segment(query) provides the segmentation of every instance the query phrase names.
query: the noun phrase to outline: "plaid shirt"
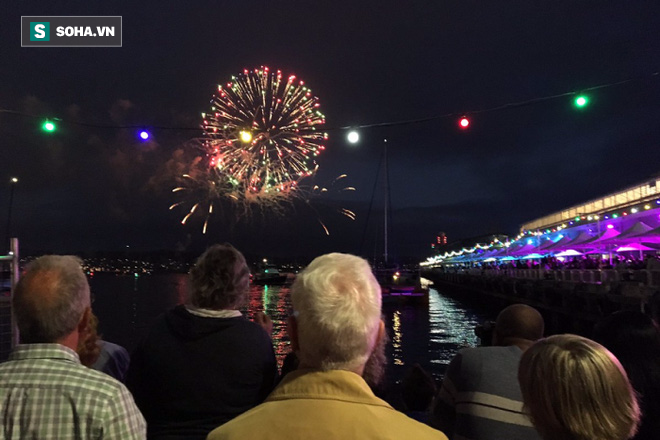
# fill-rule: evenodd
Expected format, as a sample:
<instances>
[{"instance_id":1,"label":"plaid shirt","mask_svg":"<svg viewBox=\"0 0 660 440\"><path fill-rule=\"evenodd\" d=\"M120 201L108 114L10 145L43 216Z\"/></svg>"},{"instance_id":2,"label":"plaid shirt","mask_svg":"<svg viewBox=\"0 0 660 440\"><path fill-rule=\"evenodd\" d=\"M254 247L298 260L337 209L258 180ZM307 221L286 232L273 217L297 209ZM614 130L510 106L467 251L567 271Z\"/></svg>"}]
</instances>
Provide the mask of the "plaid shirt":
<instances>
[{"instance_id":1,"label":"plaid shirt","mask_svg":"<svg viewBox=\"0 0 660 440\"><path fill-rule=\"evenodd\" d=\"M146 435L146 424L130 393L124 385L109 376L81 365L78 356L73 350L58 344L27 344L17 346L7 362L0 364L0 431L3 439L144 439Z\"/></svg>"}]
</instances>

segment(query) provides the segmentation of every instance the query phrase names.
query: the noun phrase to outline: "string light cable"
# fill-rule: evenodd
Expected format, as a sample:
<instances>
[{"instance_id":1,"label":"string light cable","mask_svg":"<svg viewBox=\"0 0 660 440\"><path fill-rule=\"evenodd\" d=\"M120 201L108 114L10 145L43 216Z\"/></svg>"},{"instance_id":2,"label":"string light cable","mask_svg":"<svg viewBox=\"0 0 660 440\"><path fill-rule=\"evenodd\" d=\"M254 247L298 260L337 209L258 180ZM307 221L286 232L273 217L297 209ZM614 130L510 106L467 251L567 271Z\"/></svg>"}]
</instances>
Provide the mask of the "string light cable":
<instances>
[{"instance_id":1,"label":"string light cable","mask_svg":"<svg viewBox=\"0 0 660 440\"><path fill-rule=\"evenodd\" d=\"M527 106L551 100L565 98L571 96L577 97L576 102L577 107L585 105L588 99L584 95L590 92L623 85L628 83L659 78L660 70L646 75L598 85L582 88L578 91L572 91L533 98L521 101L511 102L487 108L466 111L452 112L420 118L374 123L366 124L324 128L325 132L403 126L450 118L461 118L460 126L467 127L463 121L468 115L474 115ZM181 126L140 124L120 125L91 123L44 116L15 110L0 108L0 113L16 115L18 116L92 128L111 129L156 130L183 131L203 131L203 126L191 127ZM584 99L577 103L579 97ZM53 127L47 131L54 131Z\"/></svg>"}]
</instances>

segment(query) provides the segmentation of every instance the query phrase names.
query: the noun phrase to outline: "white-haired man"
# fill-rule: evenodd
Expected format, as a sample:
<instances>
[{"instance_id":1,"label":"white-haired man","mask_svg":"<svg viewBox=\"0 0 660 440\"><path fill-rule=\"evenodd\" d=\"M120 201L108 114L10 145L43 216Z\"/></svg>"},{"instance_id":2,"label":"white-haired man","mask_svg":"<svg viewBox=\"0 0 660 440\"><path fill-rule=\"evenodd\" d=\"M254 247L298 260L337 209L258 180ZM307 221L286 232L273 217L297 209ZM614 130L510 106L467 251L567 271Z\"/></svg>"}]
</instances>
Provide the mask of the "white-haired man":
<instances>
[{"instance_id":1,"label":"white-haired man","mask_svg":"<svg viewBox=\"0 0 660 440\"><path fill-rule=\"evenodd\" d=\"M334 253L316 258L297 278L292 288L291 297L294 313L289 319L289 334L292 346L300 361L298 369L288 374L263 403L211 432L207 438L212 440L255 439L394 439L405 438L442 440L446 438L442 433L409 418L375 396L362 377L365 367L385 333L384 324L381 318L381 290L366 261L356 256Z\"/></svg>"},{"instance_id":2,"label":"white-haired man","mask_svg":"<svg viewBox=\"0 0 660 440\"><path fill-rule=\"evenodd\" d=\"M4 439L143 439L146 435L146 424L131 395L123 384L105 374L81 365L75 350L80 336L86 330L90 316L90 288L77 257L52 255L38 258L28 266L27 270L16 286L12 305L20 335L20 343L12 352L8 361L0 365L0 428Z\"/></svg>"}]
</instances>

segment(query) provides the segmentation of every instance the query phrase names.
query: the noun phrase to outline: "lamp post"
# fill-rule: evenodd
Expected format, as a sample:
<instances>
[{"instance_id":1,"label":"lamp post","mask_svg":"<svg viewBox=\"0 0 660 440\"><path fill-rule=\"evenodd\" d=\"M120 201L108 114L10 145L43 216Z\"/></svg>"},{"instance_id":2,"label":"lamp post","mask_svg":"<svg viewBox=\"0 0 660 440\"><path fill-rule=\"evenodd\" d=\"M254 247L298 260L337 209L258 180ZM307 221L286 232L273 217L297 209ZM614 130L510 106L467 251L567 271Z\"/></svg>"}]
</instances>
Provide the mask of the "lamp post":
<instances>
[{"instance_id":1,"label":"lamp post","mask_svg":"<svg viewBox=\"0 0 660 440\"><path fill-rule=\"evenodd\" d=\"M13 177L10 180L10 196L9 201L7 221L6 230L6 243L9 243L11 236L11 219L13 204L14 192L16 184L19 178Z\"/></svg>"}]
</instances>

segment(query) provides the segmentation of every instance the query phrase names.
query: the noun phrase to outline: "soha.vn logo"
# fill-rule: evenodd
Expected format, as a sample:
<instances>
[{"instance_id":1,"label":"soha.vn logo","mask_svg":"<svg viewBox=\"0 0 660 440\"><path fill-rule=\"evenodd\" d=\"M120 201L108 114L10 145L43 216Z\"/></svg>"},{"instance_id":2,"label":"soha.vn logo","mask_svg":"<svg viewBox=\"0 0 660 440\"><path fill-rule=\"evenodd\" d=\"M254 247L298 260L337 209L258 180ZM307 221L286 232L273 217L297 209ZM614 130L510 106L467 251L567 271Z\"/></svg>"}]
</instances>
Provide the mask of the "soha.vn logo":
<instances>
[{"instance_id":1,"label":"soha.vn logo","mask_svg":"<svg viewBox=\"0 0 660 440\"><path fill-rule=\"evenodd\" d=\"M50 41L50 22L30 22L30 41Z\"/></svg>"},{"instance_id":2,"label":"soha.vn logo","mask_svg":"<svg viewBox=\"0 0 660 440\"><path fill-rule=\"evenodd\" d=\"M55 35L58 37L111 37L115 36L115 26L57 26L55 29ZM30 41L50 41L50 22L30 22Z\"/></svg>"}]
</instances>

